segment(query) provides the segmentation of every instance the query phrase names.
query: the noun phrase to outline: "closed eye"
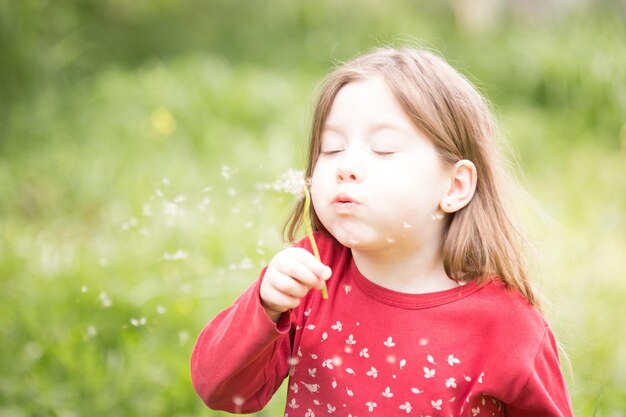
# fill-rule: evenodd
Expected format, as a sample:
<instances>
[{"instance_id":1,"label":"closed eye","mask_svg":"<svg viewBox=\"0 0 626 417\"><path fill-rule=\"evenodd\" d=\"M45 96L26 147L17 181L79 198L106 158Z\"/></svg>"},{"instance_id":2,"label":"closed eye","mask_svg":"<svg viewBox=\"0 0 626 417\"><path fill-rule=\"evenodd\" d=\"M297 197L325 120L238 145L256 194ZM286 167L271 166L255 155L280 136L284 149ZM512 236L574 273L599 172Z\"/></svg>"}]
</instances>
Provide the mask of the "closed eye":
<instances>
[{"instance_id":1,"label":"closed eye","mask_svg":"<svg viewBox=\"0 0 626 417\"><path fill-rule=\"evenodd\" d=\"M381 151L373 150L373 153L380 157L384 157L383 158L387 157L391 157L395 155L397 153L393 151Z\"/></svg>"},{"instance_id":2,"label":"closed eye","mask_svg":"<svg viewBox=\"0 0 626 417\"><path fill-rule=\"evenodd\" d=\"M323 148L320 152L320 154L325 155L331 155L339 153L343 151L343 149L339 149L323 150Z\"/></svg>"}]
</instances>

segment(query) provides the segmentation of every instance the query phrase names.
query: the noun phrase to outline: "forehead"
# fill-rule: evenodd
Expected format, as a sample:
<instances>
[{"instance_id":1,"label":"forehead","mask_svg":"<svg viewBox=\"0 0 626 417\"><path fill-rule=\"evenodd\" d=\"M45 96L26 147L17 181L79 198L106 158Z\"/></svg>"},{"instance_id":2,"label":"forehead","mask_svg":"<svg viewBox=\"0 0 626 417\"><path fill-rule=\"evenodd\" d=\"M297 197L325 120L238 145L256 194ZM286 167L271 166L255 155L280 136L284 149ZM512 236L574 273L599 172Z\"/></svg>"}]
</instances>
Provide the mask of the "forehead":
<instances>
[{"instance_id":1,"label":"forehead","mask_svg":"<svg viewBox=\"0 0 626 417\"><path fill-rule=\"evenodd\" d=\"M342 87L336 95L324 124L324 128L335 129L346 129L374 125L382 125L397 126L405 129L414 127L410 119L383 78L379 76L365 78L350 82Z\"/></svg>"}]
</instances>

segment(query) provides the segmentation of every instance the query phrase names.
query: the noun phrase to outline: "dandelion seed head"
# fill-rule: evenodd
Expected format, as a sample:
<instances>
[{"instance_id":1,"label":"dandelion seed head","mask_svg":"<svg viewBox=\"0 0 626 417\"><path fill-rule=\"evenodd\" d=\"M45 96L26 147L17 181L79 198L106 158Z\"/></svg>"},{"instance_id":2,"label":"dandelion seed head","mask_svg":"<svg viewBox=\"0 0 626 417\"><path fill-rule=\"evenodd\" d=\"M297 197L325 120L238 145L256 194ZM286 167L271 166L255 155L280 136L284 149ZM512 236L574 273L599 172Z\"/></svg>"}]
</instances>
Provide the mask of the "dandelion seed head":
<instances>
[{"instance_id":1,"label":"dandelion seed head","mask_svg":"<svg viewBox=\"0 0 626 417\"><path fill-rule=\"evenodd\" d=\"M293 195L299 198L303 198L304 194L304 187L309 185L305 178L304 171L292 169L289 169L280 176L277 180L270 184L262 184L258 185L258 188L266 190L271 190L279 192L285 192Z\"/></svg>"}]
</instances>

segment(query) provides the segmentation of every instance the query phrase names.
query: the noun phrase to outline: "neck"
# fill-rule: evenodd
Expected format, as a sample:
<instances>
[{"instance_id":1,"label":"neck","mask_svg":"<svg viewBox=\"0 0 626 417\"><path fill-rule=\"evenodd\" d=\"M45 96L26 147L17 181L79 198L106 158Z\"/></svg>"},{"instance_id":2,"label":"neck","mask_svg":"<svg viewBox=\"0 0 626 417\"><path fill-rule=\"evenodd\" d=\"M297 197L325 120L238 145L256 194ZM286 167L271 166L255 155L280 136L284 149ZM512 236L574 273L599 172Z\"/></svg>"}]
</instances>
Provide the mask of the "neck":
<instances>
[{"instance_id":1,"label":"neck","mask_svg":"<svg viewBox=\"0 0 626 417\"><path fill-rule=\"evenodd\" d=\"M426 251L428 250L413 251L406 253L400 253L391 248L383 252L377 252L352 249L352 253L357 267L366 278L378 285L391 290L407 293L425 293L441 291L456 287L460 285L446 276L442 257L438 250Z\"/></svg>"}]
</instances>

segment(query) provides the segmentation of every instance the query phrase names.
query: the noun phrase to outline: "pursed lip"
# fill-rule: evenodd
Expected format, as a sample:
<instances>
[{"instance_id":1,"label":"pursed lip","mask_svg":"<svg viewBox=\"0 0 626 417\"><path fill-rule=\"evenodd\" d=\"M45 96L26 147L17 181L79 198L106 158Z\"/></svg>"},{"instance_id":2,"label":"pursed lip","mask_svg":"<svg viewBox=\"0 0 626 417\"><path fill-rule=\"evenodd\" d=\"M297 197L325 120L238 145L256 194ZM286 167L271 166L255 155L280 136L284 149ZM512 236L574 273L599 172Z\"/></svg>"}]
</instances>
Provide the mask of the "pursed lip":
<instances>
[{"instance_id":1,"label":"pursed lip","mask_svg":"<svg viewBox=\"0 0 626 417\"><path fill-rule=\"evenodd\" d=\"M344 193L340 193L333 199L333 204L341 204L358 203L358 201L357 201L349 195Z\"/></svg>"},{"instance_id":2,"label":"pursed lip","mask_svg":"<svg viewBox=\"0 0 626 417\"><path fill-rule=\"evenodd\" d=\"M341 214L342 213L347 213L351 211L359 205L359 202L349 195L344 193L339 193L333 200L332 205L337 213Z\"/></svg>"}]
</instances>

